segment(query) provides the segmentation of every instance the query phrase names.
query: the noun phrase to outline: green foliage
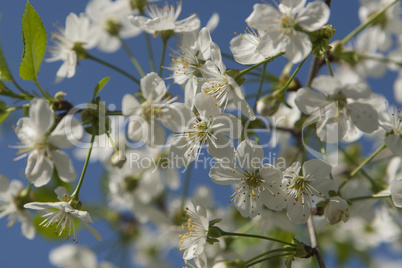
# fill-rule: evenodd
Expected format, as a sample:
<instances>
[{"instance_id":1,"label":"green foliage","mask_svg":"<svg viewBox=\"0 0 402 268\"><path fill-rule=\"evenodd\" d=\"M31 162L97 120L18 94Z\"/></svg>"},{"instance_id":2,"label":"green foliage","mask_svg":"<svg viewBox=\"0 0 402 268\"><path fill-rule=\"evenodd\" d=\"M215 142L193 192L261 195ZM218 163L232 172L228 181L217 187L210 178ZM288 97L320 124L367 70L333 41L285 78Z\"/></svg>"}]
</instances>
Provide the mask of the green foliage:
<instances>
[{"instance_id":1,"label":"green foliage","mask_svg":"<svg viewBox=\"0 0 402 268\"><path fill-rule=\"evenodd\" d=\"M110 78L111 77L104 77L103 79L99 81L94 90L93 100L94 100L96 96L100 93L103 88L108 82Z\"/></svg>"},{"instance_id":2,"label":"green foliage","mask_svg":"<svg viewBox=\"0 0 402 268\"><path fill-rule=\"evenodd\" d=\"M11 74L9 70L3 54L2 49L0 44L0 81L11 81L12 79L12 78Z\"/></svg>"},{"instance_id":3,"label":"green foliage","mask_svg":"<svg viewBox=\"0 0 402 268\"><path fill-rule=\"evenodd\" d=\"M41 63L45 53L47 37L45 28L39 16L36 12L34 8L30 4L28 0L24 12L22 19L23 50L22 60L21 61L19 71L20 77L25 80L37 81L37 77Z\"/></svg>"},{"instance_id":4,"label":"green foliage","mask_svg":"<svg viewBox=\"0 0 402 268\"><path fill-rule=\"evenodd\" d=\"M0 101L0 123L6 119L9 114L8 110L7 112L8 107L4 102Z\"/></svg>"}]
</instances>

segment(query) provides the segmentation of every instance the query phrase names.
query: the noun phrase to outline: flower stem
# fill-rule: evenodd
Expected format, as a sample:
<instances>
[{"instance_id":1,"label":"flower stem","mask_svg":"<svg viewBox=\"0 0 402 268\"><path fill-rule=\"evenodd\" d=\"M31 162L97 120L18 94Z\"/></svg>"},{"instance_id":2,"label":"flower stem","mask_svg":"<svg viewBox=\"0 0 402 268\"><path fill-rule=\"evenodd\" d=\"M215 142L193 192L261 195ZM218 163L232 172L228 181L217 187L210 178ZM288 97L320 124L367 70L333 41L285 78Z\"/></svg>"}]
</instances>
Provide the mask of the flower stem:
<instances>
[{"instance_id":1,"label":"flower stem","mask_svg":"<svg viewBox=\"0 0 402 268\"><path fill-rule=\"evenodd\" d=\"M324 47L322 50L322 51L327 67L330 75L333 77L334 75L329 61L327 53Z\"/></svg>"},{"instance_id":2,"label":"flower stem","mask_svg":"<svg viewBox=\"0 0 402 268\"><path fill-rule=\"evenodd\" d=\"M93 134L91 138L90 145L88 152L87 157L85 161L79 181L75 190L71 195L71 200L74 200L79 201L79 194L82 184L87 168L90 158L93 146L94 141L95 139L95 135ZM94 127L93 129L95 129Z\"/></svg>"},{"instance_id":3,"label":"flower stem","mask_svg":"<svg viewBox=\"0 0 402 268\"><path fill-rule=\"evenodd\" d=\"M280 257L284 257L293 255L293 253L291 253L287 252L287 253L278 254L264 258L257 260L253 262L247 264L245 267L250 267L259 263L261 263L268 260Z\"/></svg>"},{"instance_id":4,"label":"flower stem","mask_svg":"<svg viewBox=\"0 0 402 268\"><path fill-rule=\"evenodd\" d=\"M160 62L159 73L158 71L159 76L162 76L163 68L164 61L165 57L167 44L167 40L163 40L163 44L161 57Z\"/></svg>"},{"instance_id":5,"label":"flower stem","mask_svg":"<svg viewBox=\"0 0 402 268\"><path fill-rule=\"evenodd\" d=\"M262 239L267 240L284 244L289 246L296 247L296 245L295 244L284 241L269 237L265 236L251 234L237 233L232 232L228 232L221 230L222 236L234 236L245 237Z\"/></svg>"},{"instance_id":6,"label":"flower stem","mask_svg":"<svg viewBox=\"0 0 402 268\"><path fill-rule=\"evenodd\" d=\"M265 64L280 56L281 56L286 53L284 52L282 52L278 54L271 57L267 58L260 62L250 67L239 72L238 77L243 76L247 73L254 69L263 64Z\"/></svg>"},{"instance_id":7,"label":"flower stem","mask_svg":"<svg viewBox=\"0 0 402 268\"><path fill-rule=\"evenodd\" d=\"M357 201L371 199L376 199L387 198L391 197L391 194L376 194L374 195L364 196L352 198L348 199L348 201L352 202Z\"/></svg>"},{"instance_id":8,"label":"flower stem","mask_svg":"<svg viewBox=\"0 0 402 268\"><path fill-rule=\"evenodd\" d=\"M106 66L122 74L133 81L139 85L140 85L140 81L136 78L125 71L116 66L111 64L96 57L88 53L86 54L86 58L90 59L101 64Z\"/></svg>"},{"instance_id":9,"label":"flower stem","mask_svg":"<svg viewBox=\"0 0 402 268\"><path fill-rule=\"evenodd\" d=\"M303 65L306 61L308 57L308 55L299 65L293 73L292 75L288 80L284 86L280 89L278 90L282 91L286 91L289 86Z\"/></svg>"},{"instance_id":10,"label":"flower stem","mask_svg":"<svg viewBox=\"0 0 402 268\"><path fill-rule=\"evenodd\" d=\"M136 68L141 76L142 77L146 76L140 64L135 56L123 39L120 37L118 37L122 46L125 51Z\"/></svg>"},{"instance_id":11,"label":"flower stem","mask_svg":"<svg viewBox=\"0 0 402 268\"><path fill-rule=\"evenodd\" d=\"M36 85L39 89L43 96L44 97L49 101L51 102L53 101L52 97L48 94L44 92L44 91L40 85L37 79L35 79L35 83Z\"/></svg>"},{"instance_id":12,"label":"flower stem","mask_svg":"<svg viewBox=\"0 0 402 268\"><path fill-rule=\"evenodd\" d=\"M341 42L344 44L346 43L356 35L374 22L382 15L392 6L400 0L394 0L382 8L383 9L379 11L368 20L367 21L356 28L344 38Z\"/></svg>"},{"instance_id":13,"label":"flower stem","mask_svg":"<svg viewBox=\"0 0 402 268\"><path fill-rule=\"evenodd\" d=\"M386 145L384 144L382 144L373 154L368 157L355 169L350 173L350 176L353 177L355 175L368 163L377 155L384 149L386 148Z\"/></svg>"},{"instance_id":14,"label":"flower stem","mask_svg":"<svg viewBox=\"0 0 402 268\"><path fill-rule=\"evenodd\" d=\"M251 263L252 262L266 255L273 254L271 253L283 252L287 252L288 255L291 251L292 252L296 251L296 248L290 247L286 247L284 248L279 248L268 251L258 255L246 261L245 264Z\"/></svg>"},{"instance_id":15,"label":"flower stem","mask_svg":"<svg viewBox=\"0 0 402 268\"><path fill-rule=\"evenodd\" d=\"M253 110L256 111L257 102L259 99L261 95L263 83L264 81L264 79L267 63L268 62L264 63L260 79L258 91L256 97L256 99Z\"/></svg>"},{"instance_id":16,"label":"flower stem","mask_svg":"<svg viewBox=\"0 0 402 268\"><path fill-rule=\"evenodd\" d=\"M400 66L398 67L402 67L402 62L393 60L394 59L389 58L376 56L368 55L359 55L357 56L361 59L370 60L372 60L385 63L390 63Z\"/></svg>"},{"instance_id":17,"label":"flower stem","mask_svg":"<svg viewBox=\"0 0 402 268\"><path fill-rule=\"evenodd\" d=\"M318 242L317 238L313 221L312 216L310 216L307 222L307 225L311 243L311 246L314 250L314 254L316 257L320 268L325 268L326 266L320 251L319 249Z\"/></svg>"},{"instance_id":18,"label":"flower stem","mask_svg":"<svg viewBox=\"0 0 402 268\"><path fill-rule=\"evenodd\" d=\"M118 151L117 150L117 149L113 140L111 137L109 132L107 131L105 132L109 140L112 145L114 152Z\"/></svg>"},{"instance_id":19,"label":"flower stem","mask_svg":"<svg viewBox=\"0 0 402 268\"><path fill-rule=\"evenodd\" d=\"M193 167L193 163L190 163L187 167L185 175L184 183L183 188L183 190L181 202L181 210L184 211L184 208L186 200L188 196L190 183L192 170Z\"/></svg>"},{"instance_id":20,"label":"flower stem","mask_svg":"<svg viewBox=\"0 0 402 268\"><path fill-rule=\"evenodd\" d=\"M148 52L150 68L151 72L155 72L155 66L154 59L153 55L151 42L150 39L150 34L144 32L147 48ZM141 9L140 7L139 12L141 16L144 16L145 14L144 9Z\"/></svg>"}]
</instances>

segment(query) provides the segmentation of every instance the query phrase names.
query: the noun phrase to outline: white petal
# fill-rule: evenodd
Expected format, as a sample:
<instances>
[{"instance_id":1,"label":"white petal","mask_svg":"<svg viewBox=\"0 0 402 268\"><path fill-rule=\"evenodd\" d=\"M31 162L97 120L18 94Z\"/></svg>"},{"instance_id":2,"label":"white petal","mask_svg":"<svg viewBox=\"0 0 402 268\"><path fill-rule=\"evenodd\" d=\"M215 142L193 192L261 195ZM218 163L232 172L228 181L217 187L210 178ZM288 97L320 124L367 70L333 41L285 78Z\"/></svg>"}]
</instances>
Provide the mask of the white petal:
<instances>
[{"instance_id":1,"label":"white petal","mask_svg":"<svg viewBox=\"0 0 402 268\"><path fill-rule=\"evenodd\" d=\"M84 221L81 221L81 222L86 230L88 230L98 241L102 241L102 238L98 231L94 229L94 228Z\"/></svg>"},{"instance_id":2,"label":"white petal","mask_svg":"<svg viewBox=\"0 0 402 268\"><path fill-rule=\"evenodd\" d=\"M246 100L238 98L236 94L232 94L233 105L242 112L242 114L249 118L250 122L251 121L255 120L255 115L253 110Z\"/></svg>"},{"instance_id":3,"label":"white petal","mask_svg":"<svg viewBox=\"0 0 402 268\"><path fill-rule=\"evenodd\" d=\"M255 141L251 140L245 140L240 143L236 150L236 161L239 166L244 169L248 171L254 171L259 168L261 167L263 161L264 155L264 153L261 146L256 143Z\"/></svg>"},{"instance_id":4,"label":"white petal","mask_svg":"<svg viewBox=\"0 0 402 268\"><path fill-rule=\"evenodd\" d=\"M301 224L306 223L311 213L311 206L308 199L306 202L302 203L303 202L299 199L298 201L295 201L293 197L288 202L287 210L287 214L291 222L297 224Z\"/></svg>"},{"instance_id":5,"label":"white petal","mask_svg":"<svg viewBox=\"0 0 402 268\"><path fill-rule=\"evenodd\" d=\"M240 178L244 178L244 171L238 167L238 166L233 163L225 163L217 162L210 170L209 175L212 181L218 184L224 185L237 184L240 182Z\"/></svg>"},{"instance_id":6,"label":"white petal","mask_svg":"<svg viewBox=\"0 0 402 268\"><path fill-rule=\"evenodd\" d=\"M303 168L303 175L306 177L316 180L324 179L328 179L332 168L330 165L321 160L317 159L312 159L305 162L304 161Z\"/></svg>"},{"instance_id":7,"label":"white petal","mask_svg":"<svg viewBox=\"0 0 402 268\"><path fill-rule=\"evenodd\" d=\"M279 5L278 8L282 13L287 14L294 14L299 12L302 10L304 10L304 5L305 7L306 0L282 0Z\"/></svg>"},{"instance_id":8,"label":"white petal","mask_svg":"<svg viewBox=\"0 0 402 268\"><path fill-rule=\"evenodd\" d=\"M44 99L36 98L31 101L29 111L30 118L38 133L38 135L42 136L53 126L54 120L54 116L53 112L50 108L50 104Z\"/></svg>"},{"instance_id":9,"label":"white petal","mask_svg":"<svg viewBox=\"0 0 402 268\"><path fill-rule=\"evenodd\" d=\"M285 54L284 56L290 60L293 64L295 64L305 59L310 53L312 49L312 45L310 39L306 33L296 31L295 34L291 35L285 49Z\"/></svg>"},{"instance_id":10,"label":"white petal","mask_svg":"<svg viewBox=\"0 0 402 268\"><path fill-rule=\"evenodd\" d=\"M55 129L52 132L48 139L48 142L57 147L62 148L70 148L77 144L81 140L83 136L84 132L83 128L79 121L71 116L65 116L59 123Z\"/></svg>"},{"instance_id":11,"label":"white petal","mask_svg":"<svg viewBox=\"0 0 402 268\"><path fill-rule=\"evenodd\" d=\"M259 30L270 30L268 26L273 23L271 22L273 21L280 20L282 15L279 11L270 4L255 4L253 7L253 11L250 15L245 21L250 27L255 28Z\"/></svg>"},{"instance_id":12,"label":"white petal","mask_svg":"<svg viewBox=\"0 0 402 268\"><path fill-rule=\"evenodd\" d=\"M353 124L357 126L360 130L366 133L371 133L377 129L379 128L378 114L377 112L371 105L363 103L359 103L355 102L357 103L352 103L347 105L347 108L350 114Z\"/></svg>"},{"instance_id":13,"label":"white petal","mask_svg":"<svg viewBox=\"0 0 402 268\"><path fill-rule=\"evenodd\" d=\"M159 77L156 73L152 72L143 77L140 82L141 86L141 90L144 98L148 101L150 102L154 102L156 100L160 100L166 93L166 87L165 83L162 78Z\"/></svg>"},{"instance_id":14,"label":"white petal","mask_svg":"<svg viewBox=\"0 0 402 268\"><path fill-rule=\"evenodd\" d=\"M298 14L296 21L301 27L310 32L318 30L327 23L330 16L330 10L328 6L323 2L316 1L314 2L308 3L306 7Z\"/></svg>"},{"instance_id":15,"label":"white petal","mask_svg":"<svg viewBox=\"0 0 402 268\"><path fill-rule=\"evenodd\" d=\"M166 139L166 136L165 129L159 124L154 120L150 120L152 121L147 125L149 126L147 131L148 135L146 142L146 144L150 147L157 147L161 146L165 143Z\"/></svg>"},{"instance_id":16,"label":"white petal","mask_svg":"<svg viewBox=\"0 0 402 268\"><path fill-rule=\"evenodd\" d=\"M36 231L35 227L31 218L28 213L19 213L21 224L21 229L23 234L26 238L31 240L35 237Z\"/></svg>"},{"instance_id":17,"label":"white petal","mask_svg":"<svg viewBox=\"0 0 402 268\"><path fill-rule=\"evenodd\" d=\"M33 151L28 157L27 166L25 170L25 173L28 180L36 186L34 187L40 187L47 184L50 180L52 176L53 172L53 163L46 157L42 154Z\"/></svg>"},{"instance_id":18,"label":"white petal","mask_svg":"<svg viewBox=\"0 0 402 268\"><path fill-rule=\"evenodd\" d=\"M388 136L386 136L384 141L387 146L395 156L401 156L402 154L402 136L400 135L396 135L392 134Z\"/></svg>"},{"instance_id":19,"label":"white petal","mask_svg":"<svg viewBox=\"0 0 402 268\"><path fill-rule=\"evenodd\" d=\"M394 180L390 185L390 191L391 193L392 199L396 207L402 207L402 180L400 179L396 180Z\"/></svg>"},{"instance_id":20,"label":"white petal","mask_svg":"<svg viewBox=\"0 0 402 268\"><path fill-rule=\"evenodd\" d=\"M296 106L298 107L300 111L306 114L311 114L317 111L318 109L319 108L328 104L327 98L322 94L318 93L307 87L303 87L297 91L297 93L295 101Z\"/></svg>"},{"instance_id":21,"label":"white petal","mask_svg":"<svg viewBox=\"0 0 402 268\"><path fill-rule=\"evenodd\" d=\"M246 34L239 35L234 38L230 41L230 49L234 57L235 61L241 64L246 65L250 65L258 63L266 58L257 50L257 48L261 40L261 38L251 34L246 33Z\"/></svg>"},{"instance_id":22,"label":"white petal","mask_svg":"<svg viewBox=\"0 0 402 268\"><path fill-rule=\"evenodd\" d=\"M0 175L0 193L4 193L8 191L9 187L9 182L8 178L3 175Z\"/></svg>"},{"instance_id":23,"label":"white petal","mask_svg":"<svg viewBox=\"0 0 402 268\"><path fill-rule=\"evenodd\" d=\"M61 151L57 150L52 150L51 153L51 158L56 168L58 174L61 180L65 182L71 182L75 180L77 176L77 175L72 164L71 160L67 154Z\"/></svg>"},{"instance_id":24,"label":"white petal","mask_svg":"<svg viewBox=\"0 0 402 268\"><path fill-rule=\"evenodd\" d=\"M197 41L199 52L198 58L205 60L209 59L211 56L210 45L211 47L211 39L210 32L207 27L206 29L205 27L201 29L198 35Z\"/></svg>"},{"instance_id":25,"label":"white petal","mask_svg":"<svg viewBox=\"0 0 402 268\"><path fill-rule=\"evenodd\" d=\"M394 93L395 99L398 103L402 103L402 72L400 72L397 78L394 83Z\"/></svg>"},{"instance_id":26,"label":"white petal","mask_svg":"<svg viewBox=\"0 0 402 268\"><path fill-rule=\"evenodd\" d=\"M235 152L234 149L233 141L230 139L220 134L216 134L215 137L211 137L211 138L207 140L207 150L210 155L214 157L214 159L219 160L223 160L227 162L229 162L233 161Z\"/></svg>"},{"instance_id":27,"label":"white petal","mask_svg":"<svg viewBox=\"0 0 402 268\"><path fill-rule=\"evenodd\" d=\"M200 93L196 95L194 104L201 116L205 117L203 118L208 118L218 116L221 114L220 109L217 102L215 98L214 98L210 95L204 93Z\"/></svg>"},{"instance_id":28,"label":"white petal","mask_svg":"<svg viewBox=\"0 0 402 268\"><path fill-rule=\"evenodd\" d=\"M231 114L227 114L225 113L213 119L213 124L214 134L218 134L218 133L229 137L233 139L237 139L240 137L242 130L242 124L240 119Z\"/></svg>"},{"instance_id":29,"label":"white petal","mask_svg":"<svg viewBox=\"0 0 402 268\"><path fill-rule=\"evenodd\" d=\"M314 78L312 82L311 87L316 89L330 96L337 95L342 87L343 89L343 85L340 80L334 77L326 75L321 75L315 78Z\"/></svg>"},{"instance_id":30,"label":"white petal","mask_svg":"<svg viewBox=\"0 0 402 268\"><path fill-rule=\"evenodd\" d=\"M125 116L129 116L134 115L139 113L141 109L141 105L140 104L134 96L130 94L126 94L123 98L122 103L122 114Z\"/></svg>"}]
</instances>

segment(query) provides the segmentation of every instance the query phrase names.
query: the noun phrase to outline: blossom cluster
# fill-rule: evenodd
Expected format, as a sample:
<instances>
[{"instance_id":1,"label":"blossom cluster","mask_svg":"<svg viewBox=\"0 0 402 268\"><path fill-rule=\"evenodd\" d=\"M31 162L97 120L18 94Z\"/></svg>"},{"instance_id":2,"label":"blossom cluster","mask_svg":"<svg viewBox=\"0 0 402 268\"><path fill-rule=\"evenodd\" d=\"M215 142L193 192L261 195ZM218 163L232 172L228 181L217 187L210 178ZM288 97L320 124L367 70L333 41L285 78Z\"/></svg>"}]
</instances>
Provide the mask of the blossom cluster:
<instances>
[{"instance_id":1,"label":"blossom cluster","mask_svg":"<svg viewBox=\"0 0 402 268\"><path fill-rule=\"evenodd\" d=\"M319 236L326 245L348 243L361 248L370 247L361 241L367 234L363 229L369 224L378 231L373 247L383 242L391 242L392 237L381 232L385 226L394 232L394 237L401 237L402 231L398 208L402 207L402 111L377 91L371 89L368 78L381 76L388 70L400 72L394 87L393 97L398 102L402 102L402 38L399 0L361 1L359 12L361 26L343 39L334 42L335 26L328 24L331 8L327 1L283 0L276 6L267 3L255 4L245 21L248 30L230 40L230 56L213 39L213 33L220 19L214 14L204 28L196 13L181 20L182 2L175 5L149 3L144 0L90 0L84 13L67 15L66 24L51 36L54 41L47 61L63 61L56 74L56 81L74 77L79 61L91 60L129 77L135 85L129 93L121 94L121 112L106 108L107 99L100 90L107 85L109 77L100 81L85 106L73 107L65 92L59 92L53 97L41 88L35 75L34 80L41 94L20 89L19 95L5 86L0 95L27 102L19 108L1 101L0 112L7 115L22 107L26 114L16 121L14 131L21 143L11 147L19 150L15 161L26 157L25 176L28 185L25 189L22 182L0 175L0 218L8 216L10 226L19 220L23 236L31 240L44 229L36 227L30 210L45 210L39 225L46 228L52 227L56 235L78 240L78 222L100 242L101 234L87 223L94 223L90 214L109 222L119 241L135 249L134 263L144 267L168 267L163 255L173 247L180 249L184 262L191 267L245 267L269 260L260 257L281 251L287 264L316 255L319 260L316 242L300 242L299 226L309 225L310 236L330 233L332 240ZM161 39L163 52L159 73L150 59L150 71L146 73L124 40L141 35ZM57 267L98 267L95 253L88 248L66 245L50 252L50 262ZM223 209L216 205L211 190L200 186L190 194L189 185L196 165L207 154L214 160L206 172L215 186L233 193L220 197L231 204ZM98 181L102 186L103 205L94 203L86 212L80 199L86 192L80 187L84 184L95 186L86 171L99 165L90 161L99 159L104 170L104 178ZM88 51L96 47L102 52L111 53L123 47L141 79L93 55ZM265 245L256 243L239 245L243 252L236 252L227 236L247 236L287 244L285 248L258 254ZM65 150L84 144L87 137L91 140L86 148L75 148L74 156L85 161L78 183L75 163ZM282 56L288 63L279 75L265 73L270 62ZM314 57L307 82L303 85L296 76L307 60ZM257 73L259 79L256 103L251 103L246 93L256 84L249 83ZM12 77L2 78L9 72L0 51L0 81L15 82ZM284 159L285 167L265 160L268 152L275 152ZM378 148L365 158L358 145L373 143ZM177 42L176 47L170 49L171 64L165 63L165 52L168 42ZM276 234L278 229L296 235L273 238L265 236ZM225 230L260 230L260 236ZM135 142L138 148L129 148L125 142L127 138ZM173 97L173 84L184 93ZM230 69L226 59L242 67ZM271 86L268 91L261 91L268 80ZM102 262L101 267L114 267L112 263ZM279 118L274 130L268 126ZM352 47L347 42L352 38L356 41ZM153 49L147 43L150 57ZM378 205L378 198L386 201Z\"/></svg>"}]
</instances>

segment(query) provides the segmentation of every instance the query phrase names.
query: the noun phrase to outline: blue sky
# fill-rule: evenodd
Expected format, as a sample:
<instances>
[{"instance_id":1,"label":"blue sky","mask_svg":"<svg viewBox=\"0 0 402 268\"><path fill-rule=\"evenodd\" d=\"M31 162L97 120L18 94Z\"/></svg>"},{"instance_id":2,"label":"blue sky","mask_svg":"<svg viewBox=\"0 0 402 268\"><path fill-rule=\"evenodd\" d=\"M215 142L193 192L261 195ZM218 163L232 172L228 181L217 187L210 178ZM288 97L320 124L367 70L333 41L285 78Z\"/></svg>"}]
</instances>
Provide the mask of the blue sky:
<instances>
[{"instance_id":1,"label":"blue sky","mask_svg":"<svg viewBox=\"0 0 402 268\"><path fill-rule=\"evenodd\" d=\"M55 75L60 63L43 63L40 70L39 80L43 87L47 88L52 95L59 91L67 92L67 99L76 104L83 103L92 97L93 89L99 80L106 76L112 77L109 83L100 96L109 103L113 103L120 110L122 96L127 93L134 93L138 88L121 75L88 61L83 61L77 68L76 76L71 79L65 79L59 84L54 83ZM217 12L220 16L220 22L217 28L212 34L213 41L218 44L223 52L230 53L229 42L235 36L234 32L242 32L246 26L244 21L252 11L253 4L261 1L241 0L185 0L180 18L184 18L193 13L198 14L204 27L212 13ZM30 241L22 237L19 223L10 228L6 228L7 221L3 218L0 222L0 258L2 267L50 267L48 260L48 252L59 243L45 241L39 236ZM0 38L3 51L9 67L14 76L18 78L18 70L22 52L21 20L26 2L22 0L0 1ZM0 127L0 173L5 175L10 179L19 179L26 183L23 177L25 165L24 160L12 162L16 150L7 147L17 143L18 139L11 128L22 115L18 112L8 118ZM41 17L47 31L48 37L56 30L55 25L64 25L66 16L71 12L79 13L84 12L87 1L81 0L58 1L50 0L31 0L31 4ZM331 17L329 23L334 25L337 31L333 40L340 39L359 24L357 13L358 1L333 1L331 9ZM91 177L93 185L89 179L85 181L82 190L82 201L89 200L100 200L99 186L95 183L101 174L101 169L90 167L87 176ZM135 72L125 53L121 50L113 54L104 54L94 49L94 54L127 70ZM140 35L127 41L129 45L142 63L147 73L148 62L144 36ZM390 73L382 80L371 80L374 92L380 92L388 97L392 101L392 83L395 73ZM205 182L212 187L207 171L194 174L192 189ZM79 234L80 243L94 246L98 243L87 231L83 230ZM94 227L102 233L105 241L111 236L105 223L95 222ZM280 73L285 61L279 60L269 65L267 70L273 73ZM157 54L155 58L158 63L162 43L156 38L153 42L153 47ZM302 70L297 77L304 83L307 76L309 61ZM22 87L30 90L35 88L34 82L18 80ZM241 68L241 66L230 61L226 61L227 68ZM83 164L82 160L74 163L78 173ZM244 89L248 92L255 92L256 87ZM219 201L227 204L230 189L227 198ZM170 73L165 69L164 78ZM175 47L175 43L171 42L168 46ZM220 191L224 188L220 186L215 187ZM166 58L166 64L171 60ZM52 45L50 40L47 45ZM50 57L47 53L45 58Z\"/></svg>"}]
</instances>

